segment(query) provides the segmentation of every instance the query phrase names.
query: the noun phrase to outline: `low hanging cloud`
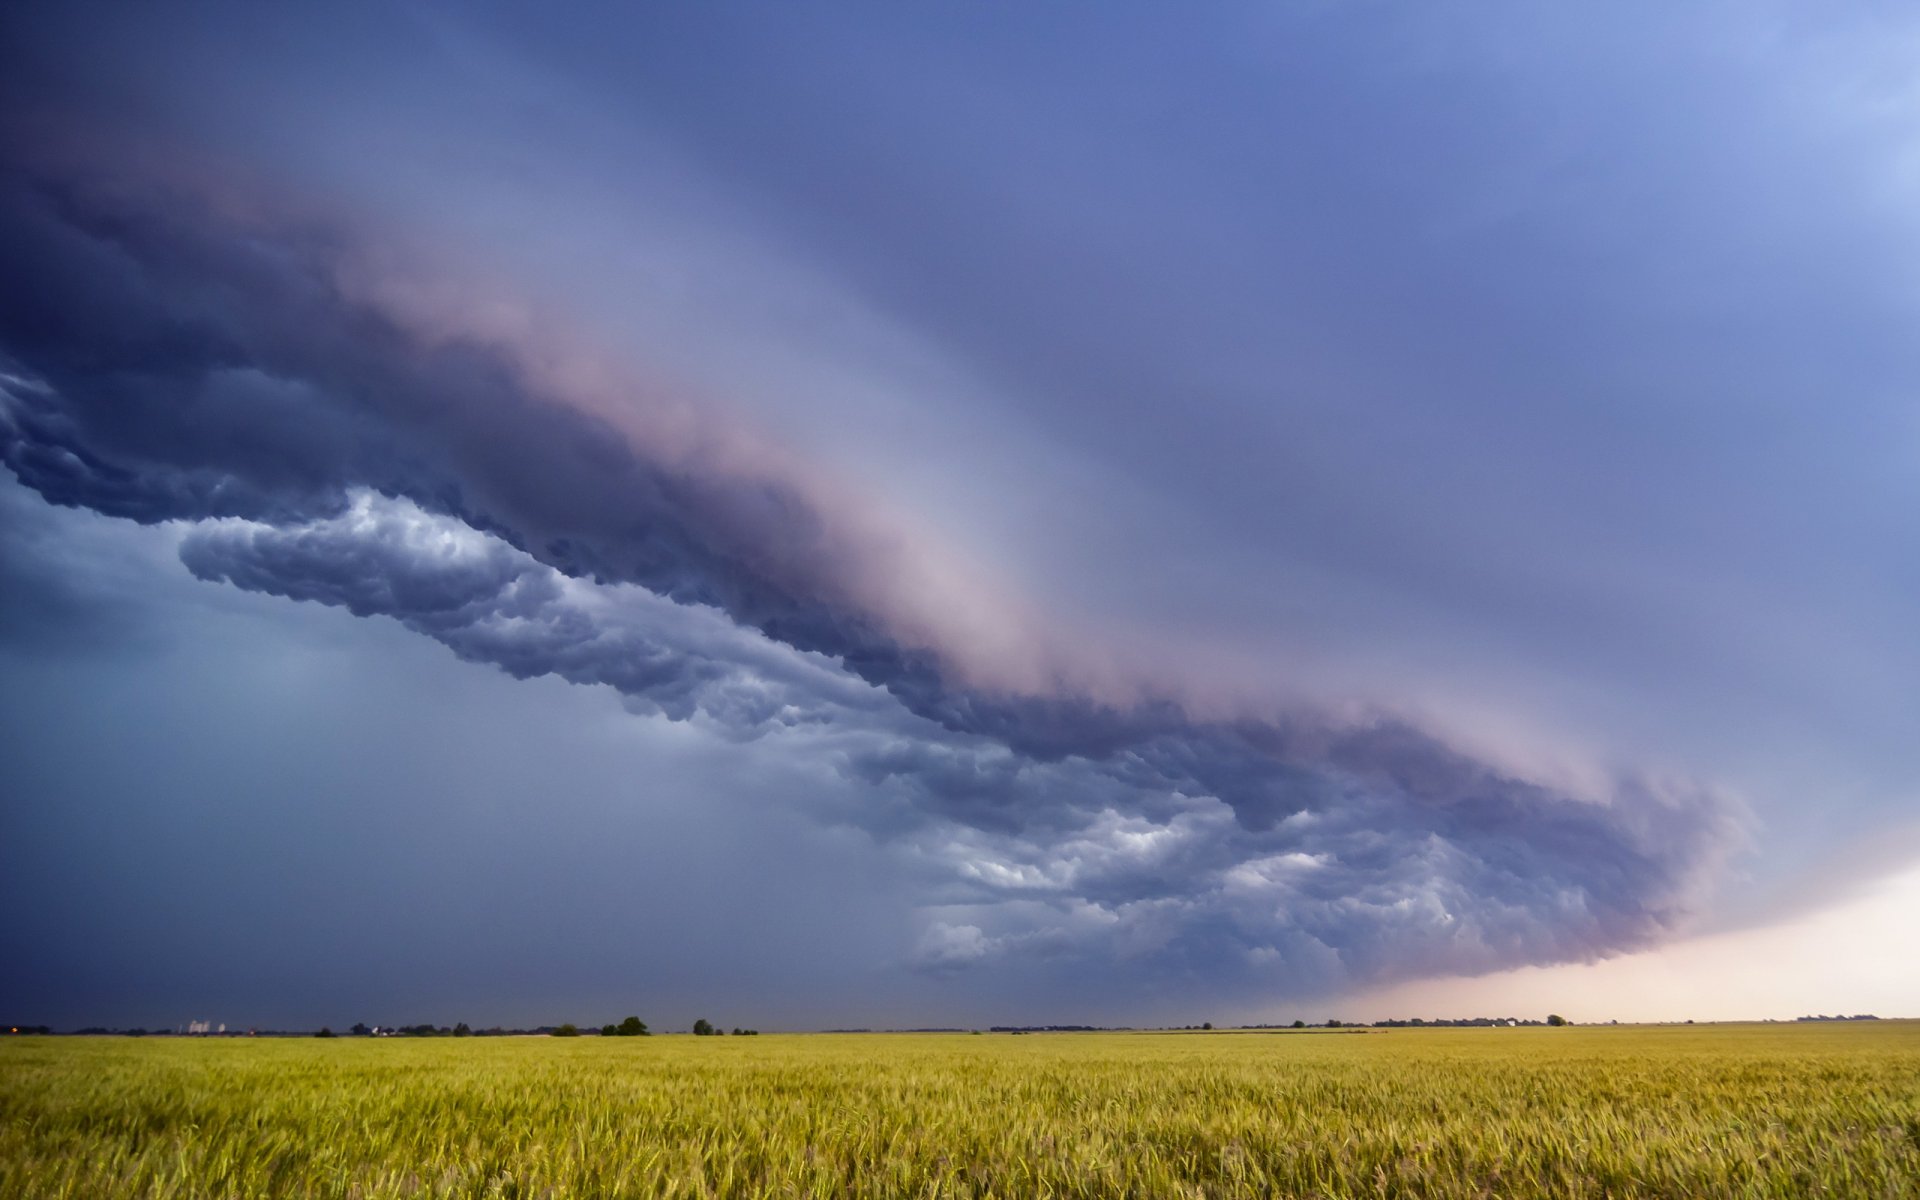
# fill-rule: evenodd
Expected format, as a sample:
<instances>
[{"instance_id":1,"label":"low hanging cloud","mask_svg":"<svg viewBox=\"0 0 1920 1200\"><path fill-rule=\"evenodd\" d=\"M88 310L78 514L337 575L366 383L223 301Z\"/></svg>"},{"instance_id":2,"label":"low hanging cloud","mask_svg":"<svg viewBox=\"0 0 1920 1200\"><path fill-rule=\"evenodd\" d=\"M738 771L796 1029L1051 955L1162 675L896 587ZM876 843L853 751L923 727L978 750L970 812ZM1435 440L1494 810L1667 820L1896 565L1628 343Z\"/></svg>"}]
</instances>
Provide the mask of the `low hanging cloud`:
<instances>
[{"instance_id":1,"label":"low hanging cloud","mask_svg":"<svg viewBox=\"0 0 1920 1200\"><path fill-rule=\"evenodd\" d=\"M467 658L523 678L544 675L614 688L634 711L691 721L735 741L775 737L790 760L825 768L896 802L818 813L903 845L933 868L935 919L921 948L921 966L944 973L1019 955L1092 955L1109 960L1177 958L1208 973L1329 984L1589 956L1654 938L1682 913L1691 873L1715 846L1696 797L1624 781L1607 805L1574 799L1486 770L1406 726L1387 722L1318 733L1319 754L1276 757L1258 741L1309 741L1304 731L1171 724L1113 754L1040 758L916 713L833 660L776 642L706 608L677 604L635 587L572 579L458 520L362 491L336 516L286 526L228 517L194 524L181 542L180 559L200 578L396 620Z\"/></svg>"},{"instance_id":2,"label":"low hanging cloud","mask_svg":"<svg viewBox=\"0 0 1920 1200\"><path fill-rule=\"evenodd\" d=\"M879 701L874 690L818 656L801 654L742 628L711 609L674 603L641 588L576 581L458 520L428 514L413 503L360 492L338 516L286 526L232 518L197 522L180 543L180 559L196 576L266 593L342 607L359 616L387 616L446 645L463 659L495 666L521 679L552 674L575 684L607 684L639 711L685 721L700 712L730 736L752 737L769 725L828 720L840 709L873 708Z\"/></svg>"},{"instance_id":3,"label":"low hanging cloud","mask_svg":"<svg viewBox=\"0 0 1920 1200\"><path fill-rule=\"evenodd\" d=\"M522 320L501 321L429 284L367 266L380 257L340 229L231 213L160 189L109 185L83 173L19 167L0 186L0 355L0 463L50 502L183 529L180 558L197 577L397 621L474 663L616 690L632 709L773 747L798 769L833 772L851 799L815 816L861 828L924 865L926 930L916 965L941 974L1060 958L1114 973L1177 971L1272 992L1598 957L1652 942L1676 926L1738 837L1736 805L1710 789L1622 775L1603 796L1575 796L1485 762L1398 718L1300 715L1230 721L1199 718L1153 687L1094 688L1044 625L806 467L766 449L747 431L653 398Z\"/></svg>"}]
</instances>

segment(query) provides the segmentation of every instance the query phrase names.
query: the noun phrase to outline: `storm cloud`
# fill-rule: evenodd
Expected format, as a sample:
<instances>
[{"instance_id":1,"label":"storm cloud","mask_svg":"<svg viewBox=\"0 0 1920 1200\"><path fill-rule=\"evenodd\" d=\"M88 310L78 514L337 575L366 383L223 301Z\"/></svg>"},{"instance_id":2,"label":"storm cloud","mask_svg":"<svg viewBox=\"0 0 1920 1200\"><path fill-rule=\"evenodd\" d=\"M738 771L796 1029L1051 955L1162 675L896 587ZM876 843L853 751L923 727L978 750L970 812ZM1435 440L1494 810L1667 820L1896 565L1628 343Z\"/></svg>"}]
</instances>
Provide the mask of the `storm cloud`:
<instances>
[{"instance_id":1,"label":"storm cloud","mask_svg":"<svg viewBox=\"0 0 1920 1200\"><path fill-rule=\"evenodd\" d=\"M1247 996L1604 956L1655 941L1681 923L1739 840L1739 806L1719 789L1623 771L1581 794L1483 759L1388 711L1326 713L1305 705L1230 718L1207 710L1180 683L1132 675L1118 685L1088 665L1079 641L918 533L732 418L670 395L510 298L484 297L341 218L288 210L257 196L237 204L226 181L130 175L117 163L55 161L30 127L16 136L0 200L1 462L49 502L181 530L180 559L199 578L386 619L509 674L613 688L636 713L690 723L726 740L766 740L845 779L859 804L813 802L817 821L860 828L925 866L923 969L946 974L1019 960L1070 961L1113 980L1137 971L1191 970Z\"/></svg>"}]
</instances>

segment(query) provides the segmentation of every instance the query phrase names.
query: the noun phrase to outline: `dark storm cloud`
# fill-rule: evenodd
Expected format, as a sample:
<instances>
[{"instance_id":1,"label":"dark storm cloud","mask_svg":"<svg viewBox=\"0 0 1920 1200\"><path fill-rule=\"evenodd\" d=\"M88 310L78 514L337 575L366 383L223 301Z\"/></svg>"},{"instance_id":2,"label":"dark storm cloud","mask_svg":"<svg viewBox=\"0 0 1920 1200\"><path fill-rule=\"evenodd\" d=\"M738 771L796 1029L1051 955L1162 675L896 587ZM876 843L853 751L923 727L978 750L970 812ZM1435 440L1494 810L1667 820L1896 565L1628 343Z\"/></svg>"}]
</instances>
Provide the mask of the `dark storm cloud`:
<instances>
[{"instance_id":1,"label":"dark storm cloud","mask_svg":"<svg viewBox=\"0 0 1920 1200\"><path fill-rule=\"evenodd\" d=\"M0 462L48 501L148 523L187 522L180 558L198 577L387 618L521 678L545 675L615 688L640 710L698 722L730 737L775 740L800 764L825 764L864 788L861 808L820 807L822 819L858 825L924 859L938 904L921 957L934 970L1039 957L1095 964L1122 977L1137 964L1176 964L1217 980L1300 987L1591 957L1646 943L1672 927L1733 840L1731 806L1710 791L1618 778L1604 796L1575 797L1478 760L1399 719L1300 715L1234 722L1196 718L1174 700L1117 701L1065 685L1019 692L967 684L945 597L922 611L889 603L884 583L906 568L895 547L802 472L739 450L724 427L681 442L565 392L528 344L463 321L458 303L421 312L366 275L367 248L339 229L282 217L236 216L179 191L36 168L24 154L0 193L0 349L10 358L0 421Z\"/></svg>"}]
</instances>

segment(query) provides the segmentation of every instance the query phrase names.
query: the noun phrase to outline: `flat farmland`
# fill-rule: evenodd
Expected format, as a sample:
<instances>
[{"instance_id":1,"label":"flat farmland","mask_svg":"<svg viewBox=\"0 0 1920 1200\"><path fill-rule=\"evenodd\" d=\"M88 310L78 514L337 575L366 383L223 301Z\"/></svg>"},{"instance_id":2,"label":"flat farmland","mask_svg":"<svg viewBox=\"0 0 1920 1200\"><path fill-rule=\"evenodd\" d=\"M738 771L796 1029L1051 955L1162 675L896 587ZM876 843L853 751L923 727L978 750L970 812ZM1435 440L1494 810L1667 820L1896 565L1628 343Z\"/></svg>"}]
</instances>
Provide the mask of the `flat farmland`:
<instances>
[{"instance_id":1,"label":"flat farmland","mask_svg":"<svg viewBox=\"0 0 1920 1200\"><path fill-rule=\"evenodd\" d=\"M0 1042L0 1196L11 1197L880 1197L1920 1197L1920 1022L1827 1024L1193 1033L772 1035L749 1038L176 1039L10 1038Z\"/></svg>"}]
</instances>

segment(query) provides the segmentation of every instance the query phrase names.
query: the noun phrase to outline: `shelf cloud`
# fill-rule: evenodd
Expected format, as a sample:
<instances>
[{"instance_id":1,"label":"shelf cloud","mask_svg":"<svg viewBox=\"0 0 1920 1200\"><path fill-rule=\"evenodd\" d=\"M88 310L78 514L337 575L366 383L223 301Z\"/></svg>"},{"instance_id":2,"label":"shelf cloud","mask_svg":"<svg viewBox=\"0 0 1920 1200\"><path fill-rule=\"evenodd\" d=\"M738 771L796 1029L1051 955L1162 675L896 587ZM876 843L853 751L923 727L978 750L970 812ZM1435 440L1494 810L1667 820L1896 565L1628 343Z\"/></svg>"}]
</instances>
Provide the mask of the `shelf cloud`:
<instances>
[{"instance_id":1,"label":"shelf cloud","mask_svg":"<svg viewBox=\"0 0 1920 1200\"><path fill-rule=\"evenodd\" d=\"M6 354L0 461L50 503L180 529L179 558L200 579L386 619L511 676L610 687L635 714L689 723L725 740L766 742L801 769L833 772L865 799L811 814L900 848L924 871L925 935L909 964L945 976L1027 959L1074 962L1093 979L1193 970L1252 996L1599 957L1652 943L1679 924L1741 838L1740 806L1715 788L1617 771L1596 794L1577 794L1480 758L1402 715L1293 707L1222 717L1173 681L1096 679L1077 640L1004 585L972 578L932 539L735 419L690 409L597 359L594 347L426 274L410 278L348 222L220 203L167 181L35 164L21 152L0 196L0 346Z\"/></svg>"}]
</instances>

